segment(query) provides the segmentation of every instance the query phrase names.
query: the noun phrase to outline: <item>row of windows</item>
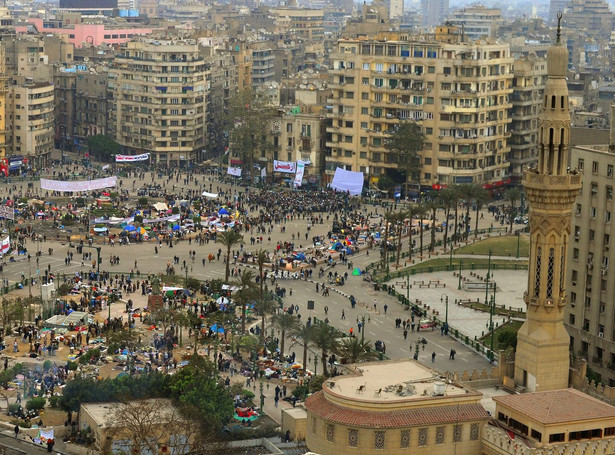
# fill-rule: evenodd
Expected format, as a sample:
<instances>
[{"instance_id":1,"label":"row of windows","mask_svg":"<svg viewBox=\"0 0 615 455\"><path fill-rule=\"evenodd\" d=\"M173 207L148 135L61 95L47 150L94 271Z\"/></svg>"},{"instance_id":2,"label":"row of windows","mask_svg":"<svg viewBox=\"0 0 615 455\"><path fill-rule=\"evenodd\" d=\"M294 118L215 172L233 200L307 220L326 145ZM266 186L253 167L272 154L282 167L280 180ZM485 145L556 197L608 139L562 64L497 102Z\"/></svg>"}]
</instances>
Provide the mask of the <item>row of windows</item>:
<instances>
[{"instance_id":1,"label":"row of windows","mask_svg":"<svg viewBox=\"0 0 615 455\"><path fill-rule=\"evenodd\" d=\"M593 160L592 165L592 169L591 171L593 175L598 175L599 173L599 163ZM612 164L608 164L607 167L606 176L609 177L613 177L614 170L614 166ZM577 168L580 170L584 170L584 159L580 158L579 157Z\"/></svg>"},{"instance_id":2,"label":"row of windows","mask_svg":"<svg viewBox=\"0 0 615 455\"><path fill-rule=\"evenodd\" d=\"M363 437L366 433L371 433L370 440L373 436L373 443L370 444L371 448L379 450L392 449L396 447L404 449L412 447L425 447L429 445L443 445L449 443L463 442L464 424L454 424L450 435L446 432L451 429L445 426L429 427L424 427L416 429L407 429L399 431L399 439L393 439L393 434L397 435L397 431L371 430L347 429L346 436L345 434L347 447L360 448L360 433ZM336 426L328 422L325 426L325 437L326 441L334 443L336 435ZM480 433L479 423L470 423L469 441L479 441ZM312 416L312 434L317 436L317 419Z\"/></svg>"}]
</instances>

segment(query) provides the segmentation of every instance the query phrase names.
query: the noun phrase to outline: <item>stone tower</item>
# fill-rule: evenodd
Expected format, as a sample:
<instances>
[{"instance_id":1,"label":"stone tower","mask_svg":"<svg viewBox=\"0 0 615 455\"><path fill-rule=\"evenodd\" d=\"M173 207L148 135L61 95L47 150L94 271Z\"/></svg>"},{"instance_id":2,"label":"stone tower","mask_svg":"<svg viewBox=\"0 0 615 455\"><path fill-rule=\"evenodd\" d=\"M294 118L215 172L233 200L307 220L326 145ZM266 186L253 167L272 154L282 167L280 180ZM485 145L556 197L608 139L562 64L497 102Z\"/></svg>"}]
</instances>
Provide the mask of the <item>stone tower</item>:
<instances>
[{"instance_id":1,"label":"stone tower","mask_svg":"<svg viewBox=\"0 0 615 455\"><path fill-rule=\"evenodd\" d=\"M532 392L568 388L569 370L569 336L564 326L563 321L567 300L565 290L566 262L566 251L570 240L572 206L581 187L581 174L568 168L568 149L570 133L570 118L566 77L568 58L568 51L561 41L561 12L558 16L557 40L549 49L547 55L548 78L544 92L543 108L539 120L539 152L537 168L525 169L523 183L530 208L530 250L528 280L528 288L524 295L527 308L526 321L519 330L515 361L515 383Z\"/></svg>"}]
</instances>

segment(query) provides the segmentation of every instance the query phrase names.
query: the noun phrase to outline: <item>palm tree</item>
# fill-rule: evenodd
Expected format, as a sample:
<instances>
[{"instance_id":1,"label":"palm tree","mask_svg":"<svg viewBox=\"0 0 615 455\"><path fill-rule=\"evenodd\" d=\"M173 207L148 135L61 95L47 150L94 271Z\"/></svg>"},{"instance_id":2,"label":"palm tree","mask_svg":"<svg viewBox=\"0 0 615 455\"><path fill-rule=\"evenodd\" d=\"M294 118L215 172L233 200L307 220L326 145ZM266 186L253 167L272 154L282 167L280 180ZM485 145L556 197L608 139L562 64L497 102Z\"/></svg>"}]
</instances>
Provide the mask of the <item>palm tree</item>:
<instances>
[{"instance_id":1,"label":"palm tree","mask_svg":"<svg viewBox=\"0 0 615 455\"><path fill-rule=\"evenodd\" d=\"M327 366L327 355L335 349L337 343L336 339L338 334L337 330L331 326L323 322L319 322L313 325L314 329L312 335L311 343L320 351L323 368L323 375L328 377Z\"/></svg>"},{"instance_id":2,"label":"palm tree","mask_svg":"<svg viewBox=\"0 0 615 455\"><path fill-rule=\"evenodd\" d=\"M287 334L292 332L297 329L299 325L299 321L296 317L285 312L280 312L282 313L275 314L272 319L272 324L281 332L280 343L280 353L283 358L285 351L285 339Z\"/></svg>"},{"instance_id":3,"label":"palm tree","mask_svg":"<svg viewBox=\"0 0 615 455\"><path fill-rule=\"evenodd\" d=\"M246 304L253 300L257 297L255 288L254 273L250 270L242 270L236 283L236 284L240 289L235 292L234 300L241 305L241 311L242 322L241 332L243 336L245 333L246 309Z\"/></svg>"},{"instance_id":4,"label":"palm tree","mask_svg":"<svg viewBox=\"0 0 615 455\"><path fill-rule=\"evenodd\" d=\"M402 230L404 221L406 216L405 212L401 211L394 214L393 221L396 227L395 231L396 231L397 242L396 249L396 266L399 267L400 263L399 263L401 255L402 237Z\"/></svg>"},{"instance_id":5,"label":"palm tree","mask_svg":"<svg viewBox=\"0 0 615 455\"><path fill-rule=\"evenodd\" d=\"M432 198L425 203L426 212L431 214L431 222L432 220L431 227L430 226L431 232L430 250L432 253L435 249L435 242L436 244L435 236L436 228L435 230L436 219L436 215L437 211L442 205L440 200L436 198Z\"/></svg>"},{"instance_id":6,"label":"palm tree","mask_svg":"<svg viewBox=\"0 0 615 455\"><path fill-rule=\"evenodd\" d=\"M489 192L481 186L477 184L477 187L475 191L474 198L476 206L475 227L475 231L474 238L476 241L478 233L478 229L479 213L483 206L489 199Z\"/></svg>"},{"instance_id":7,"label":"palm tree","mask_svg":"<svg viewBox=\"0 0 615 455\"><path fill-rule=\"evenodd\" d=\"M507 190L504 195L506 200L510 202L511 207L509 215L510 225L510 234L513 230L513 224L517 209L516 206L517 201L520 199L521 193L519 188L514 187Z\"/></svg>"},{"instance_id":8,"label":"palm tree","mask_svg":"<svg viewBox=\"0 0 615 455\"><path fill-rule=\"evenodd\" d=\"M233 248L242 241L243 237L239 231L232 229L230 229L217 236L217 241L223 245L226 249L226 261L225 278L225 282L228 283L230 272L230 256L232 248Z\"/></svg>"},{"instance_id":9,"label":"palm tree","mask_svg":"<svg viewBox=\"0 0 615 455\"><path fill-rule=\"evenodd\" d=\"M395 214L390 210L388 210L383 217L385 224L385 237L383 243L383 248L384 270L387 271L388 276L388 240L390 233L390 226L392 222L393 222L395 218Z\"/></svg>"},{"instance_id":10,"label":"palm tree","mask_svg":"<svg viewBox=\"0 0 615 455\"><path fill-rule=\"evenodd\" d=\"M264 288L264 265L268 259L268 255L263 249L259 249L255 255L259 271L258 277L259 289L259 302L260 306L259 311L261 311L262 323L262 332L261 339L264 345L265 331L265 324L266 314L272 309L267 307L265 303Z\"/></svg>"},{"instance_id":11,"label":"palm tree","mask_svg":"<svg viewBox=\"0 0 615 455\"><path fill-rule=\"evenodd\" d=\"M460 197L465 200L466 207L464 223L464 232L462 238L467 239L469 233L468 232L469 212L471 203L474 198L476 191L476 186L472 184L464 184L459 186Z\"/></svg>"},{"instance_id":12,"label":"palm tree","mask_svg":"<svg viewBox=\"0 0 615 455\"><path fill-rule=\"evenodd\" d=\"M256 303L256 308L261 316L261 331L260 340L264 348L265 354L267 351L267 347L265 342L266 334L266 322L267 316L273 313L278 307L278 303L270 295L266 295L262 300L258 299Z\"/></svg>"},{"instance_id":13,"label":"palm tree","mask_svg":"<svg viewBox=\"0 0 615 455\"><path fill-rule=\"evenodd\" d=\"M419 226L420 248L420 254L422 257L423 251L423 235L424 231L423 220L427 213L427 208L424 201L423 200L416 208L416 216L419 217Z\"/></svg>"},{"instance_id":14,"label":"palm tree","mask_svg":"<svg viewBox=\"0 0 615 455\"><path fill-rule=\"evenodd\" d=\"M307 355L308 347L311 342L314 330L314 325L305 325L298 323L296 327L294 327L290 330L290 334L296 341L301 343L303 348L303 370L305 374L307 367Z\"/></svg>"},{"instance_id":15,"label":"palm tree","mask_svg":"<svg viewBox=\"0 0 615 455\"><path fill-rule=\"evenodd\" d=\"M449 217L451 209L456 205L458 197L455 187L449 187L441 190L439 194L443 207L445 210L445 224L444 239L443 243L444 245L444 249L446 252L447 245L449 225Z\"/></svg>"},{"instance_id":16,"label":"palm tree","mask_svg":"<svg viewBox=\"0 0 615 455\"><path fill-rule=\"evenodd\" d=\"M357 337L347 337L349 338L344 338L339 341L335 349L336 354L350 363L355 363L374 360L378 359L379 356L377 351L371 349L371 342L367 340L363 340Z\"/></svg>"},{"instance_id":17,"label":"palm tree","mask_svg":"<svg viewBox=\"0 0 615 455\"><path fill-rule=\"evenodd\" d=\"M408 224L407 228L408 232L408 261L412 262L412 225L413 219L418 213L418 206L410 204L406 210L404 214L406 219L408 219Z\"/></svg>"}]
</instances>

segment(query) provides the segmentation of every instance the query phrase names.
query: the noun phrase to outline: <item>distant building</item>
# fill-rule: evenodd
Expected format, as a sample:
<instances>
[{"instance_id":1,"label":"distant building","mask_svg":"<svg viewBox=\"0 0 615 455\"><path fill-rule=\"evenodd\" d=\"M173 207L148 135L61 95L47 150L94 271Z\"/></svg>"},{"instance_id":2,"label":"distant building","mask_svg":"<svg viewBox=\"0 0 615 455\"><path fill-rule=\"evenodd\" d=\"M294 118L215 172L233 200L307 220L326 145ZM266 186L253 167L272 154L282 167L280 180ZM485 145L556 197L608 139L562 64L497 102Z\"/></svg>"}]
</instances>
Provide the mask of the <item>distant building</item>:
<instances>
[{"instance_id":1,"label":"distant building","mask_svg":"<svg viewBox=\"0 0 615 455\"><path fill-rule=\"evenodd\" d=\"M488 8L478 5L463 8L452 13L447 20L450 24L459 28L464 36L471 40L490 37L492 38L496 37L499 23L501 20L501 12L499 8Z\"/></svg>"},{"instance_id":2,"label":"distant building","mask_svg":"<svg viewBox=\"0 0 615 455\"><path fill-rule=\"evenodd\" d=\"M428 27L432 27L441 24L445 20L449 13L449 0L422 0L423 25Z\"/></svg>"}]
</instances>

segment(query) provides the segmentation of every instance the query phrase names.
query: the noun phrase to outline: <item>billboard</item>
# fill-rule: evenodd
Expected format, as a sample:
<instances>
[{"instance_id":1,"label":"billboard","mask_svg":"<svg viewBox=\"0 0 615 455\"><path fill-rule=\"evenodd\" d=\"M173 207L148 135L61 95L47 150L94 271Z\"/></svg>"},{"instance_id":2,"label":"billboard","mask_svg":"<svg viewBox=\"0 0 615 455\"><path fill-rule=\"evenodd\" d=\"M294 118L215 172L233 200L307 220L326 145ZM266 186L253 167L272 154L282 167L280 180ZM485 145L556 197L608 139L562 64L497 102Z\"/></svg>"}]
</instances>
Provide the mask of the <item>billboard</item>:
<instances>
[{"instance_id":1,"label":"billboard","mask_svg":"<svg viewBox=\"0 0 615 455\"><path fill-rule=\"evenodd\" d=\"M63 9L114 9L118 7L118 0L60 0L60 8Z\"/></svg>"}]
</instances>

